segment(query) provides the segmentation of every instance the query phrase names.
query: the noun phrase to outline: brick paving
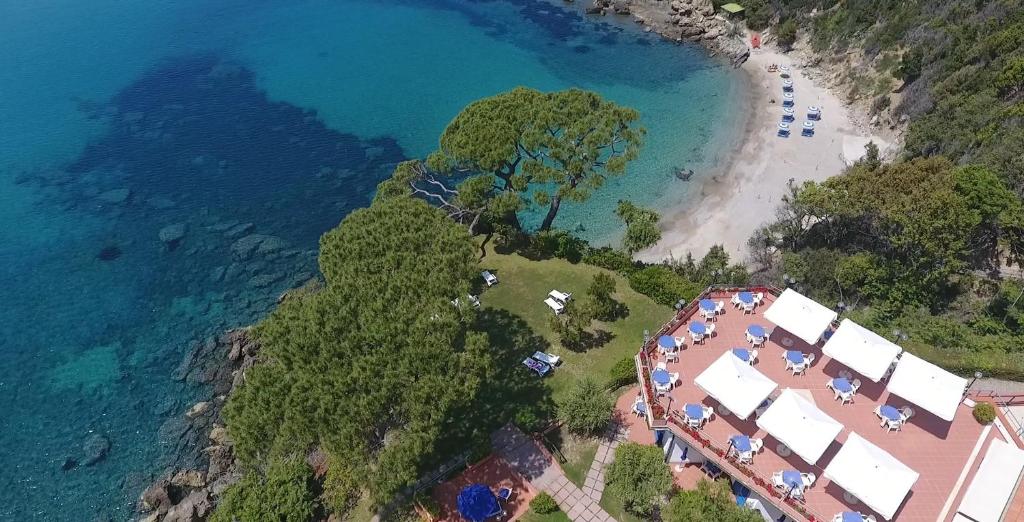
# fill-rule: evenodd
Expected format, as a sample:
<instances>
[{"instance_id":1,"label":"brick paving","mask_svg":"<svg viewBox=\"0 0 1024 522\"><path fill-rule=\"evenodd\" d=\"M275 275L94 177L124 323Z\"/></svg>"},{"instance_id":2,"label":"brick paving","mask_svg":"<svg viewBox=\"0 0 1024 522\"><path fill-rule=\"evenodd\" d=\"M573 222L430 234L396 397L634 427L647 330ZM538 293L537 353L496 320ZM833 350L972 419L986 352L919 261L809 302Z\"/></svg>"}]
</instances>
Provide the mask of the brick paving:
<instances>
[{"instance_id":1,"label":"brick paving","mask_svg":"<svg viewBox=\"0 0 1024 522\"><path fill-rule=\"evenodd\" d=\"M554 498L562 510L575 522L611 522L615 520L598 505L600 495L595 499L573 484L545 450L535 441L528 437L511 424L492 434L492 443L496 453L511 465L516 471L527 479L534 488L546 492ZM591 493L595 489L588 472ZM618 444L618 440L613 438L608 444ZM603 466L600 487L603 492ZM606 457L609 452L605 450ZM606 445L603 441L602 448Z\"/></svg>"},{"instance_id":2,"label":"brick paving","mask_svg":"<svg viewBox=\"0 0 1024 522\"><path fill-rule=\"evenodd\" d=\"M584 486L582 490L584 494L596 501L600 501L605 487L605 469L614 459L616 449L622 440L626 440L628 436L628 428L618 421L614 421L609 426L608 430L602 438L594 460L586 476Z\"/></svg>"}]
</instances>

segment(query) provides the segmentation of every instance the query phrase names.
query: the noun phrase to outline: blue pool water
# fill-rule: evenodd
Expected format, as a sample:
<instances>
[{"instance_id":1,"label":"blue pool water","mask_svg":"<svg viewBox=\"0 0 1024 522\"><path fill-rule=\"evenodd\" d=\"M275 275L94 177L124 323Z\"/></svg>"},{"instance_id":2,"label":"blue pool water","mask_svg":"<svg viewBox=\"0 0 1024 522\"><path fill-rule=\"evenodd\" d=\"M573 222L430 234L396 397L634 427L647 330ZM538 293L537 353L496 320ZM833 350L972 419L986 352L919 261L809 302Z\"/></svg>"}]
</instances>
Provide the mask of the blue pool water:
<instances>
[{"instance_id":1,"label":"blue pool water","mask_svg":"<svg viewBox=\"0 0 1024 522\"><path fill-rule=\"evenodd\" d=\"M90 520L97 515L126 520L141 488L177 449L163 422L180 416L203 390L171 376L191 344L232 326L249 324L267 312L281 292L315 274L316 239L352 209L368 204L375 186L399 160L429 153L446 123L469 101L520 85L549 90L581 85L640 110L649 132L645 148L627 176L612 181L587 204L567 207L556 224L603 243L619 229L611 212L618 198L658 207L686 198L686 186L671 175L677 165L702 171L719 160L740 117L729 101L738 95L739 79L727 66L709 59L697 48L668 44L637 30L626 20L591 19L541 0L456 1L286 0L0 1L0 244L0 492L0 520ZM65 458L84 459L83 443L97 432L112 441L109 455L99 463L62 471Z\"/></svg>"}]
</instances>

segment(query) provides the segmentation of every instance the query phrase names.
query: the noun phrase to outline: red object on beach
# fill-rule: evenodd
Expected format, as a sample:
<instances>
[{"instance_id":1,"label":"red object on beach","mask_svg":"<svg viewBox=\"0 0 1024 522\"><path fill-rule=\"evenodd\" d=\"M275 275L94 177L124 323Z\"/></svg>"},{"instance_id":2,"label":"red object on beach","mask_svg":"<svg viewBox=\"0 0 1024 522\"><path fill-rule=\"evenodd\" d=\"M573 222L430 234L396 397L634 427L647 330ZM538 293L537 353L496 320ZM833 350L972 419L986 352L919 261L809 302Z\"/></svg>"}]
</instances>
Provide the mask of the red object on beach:
<instances>
[{"instance_id":1,"label":"red object on beach","mask_svg":"<svg viewBox=\"0 0 1024 522\"><path fill-rule=\"evenodd\" d=\"M751 44L754 49L758 49L760 48L761 38L759 33L753 33L752 37L751 38Z\"/></svg>"}]
</instances>

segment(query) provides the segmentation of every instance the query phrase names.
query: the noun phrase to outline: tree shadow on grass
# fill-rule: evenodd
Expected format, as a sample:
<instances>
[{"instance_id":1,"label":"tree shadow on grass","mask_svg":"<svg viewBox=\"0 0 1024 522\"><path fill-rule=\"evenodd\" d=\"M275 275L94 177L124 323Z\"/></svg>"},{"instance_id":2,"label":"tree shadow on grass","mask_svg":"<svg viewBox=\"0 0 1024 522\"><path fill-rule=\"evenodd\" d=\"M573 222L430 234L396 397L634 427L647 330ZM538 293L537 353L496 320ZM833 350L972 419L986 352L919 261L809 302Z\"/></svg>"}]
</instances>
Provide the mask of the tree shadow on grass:
<instances>
[{"instance_id":1,"label":"tree shadow on grass","mask_svg":"<svg viewBox=\"0 0 1024 522\"><path fill-rule=\"evenodd\" d=\"M597 329L594 332L584 331L578 343L574 343L570 345L563 344L563 346L571 351L578 353L583 353L593 349L600 348L615 338L615 334L605 330Z\"/></svg>"},{"instance_id":2,"label":"tree shadow on grass","mask_svg":"<svg viewBox=\"0 0 1024 522\"><path fill-rule=\"evenodd\" d=\"M465 408L454 412L441 444L447 447L486 444L491 432L512 421L528 433L540 428L549 419L554 418L555 408L549 388L538 375L524 366L522 361L537 351L549 352L550 345L544 338L536 334L522 318L504 310L486 308L479 312L475 329L489 335L493 365L492 372L482 384L475 400Z\"/></svg>"}]
</instances>

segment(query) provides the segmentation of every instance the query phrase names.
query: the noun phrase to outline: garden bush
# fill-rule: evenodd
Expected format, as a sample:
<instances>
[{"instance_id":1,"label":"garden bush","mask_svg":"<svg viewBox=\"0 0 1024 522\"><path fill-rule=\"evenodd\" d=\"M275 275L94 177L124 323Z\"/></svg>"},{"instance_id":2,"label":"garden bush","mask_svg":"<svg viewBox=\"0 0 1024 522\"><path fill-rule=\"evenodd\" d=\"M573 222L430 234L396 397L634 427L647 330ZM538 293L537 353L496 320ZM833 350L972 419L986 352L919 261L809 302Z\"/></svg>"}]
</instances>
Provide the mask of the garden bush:
<instances>
[{"instance_id":1,"label":"garden bush","mask_svg":"<svg viewBox=\"0 0 1024 522\"><path fill-rule=\"evenodd\" d=\"M637 380L636 368L633 356L627 356L619 361L610 368L608 381L607 385L609 389L613 390L631 384L636 384Z\"/></svg>"},{"instance_id":2,"label":"garden bush","mask_svg":"<svg viewBox=\"0 0 1024 522\"><path fill-rule=\"evenodd\" d=\"M559 418L570 432L581 435L593 435L602 432L610 420L614 404L610 395L592 378L586 377L574 384L557 409Z\"/></svg>"},{"instance_id":3,"label":"garden bush","mask_svg":"<svg viewBox=\"0 0 1024 522\"><path fill-rule=\"evenodd\" d=\"M978 402L973 409L973 416L980 424L990 424L996 419L996 412L994 407L991 403L985 402Z\"/></svg>"},{"instance_id":4,"label":"garden bush","mask_svg":"<svg viewBox=\"0 0 1024 522\"><path fill-rule=\"evenodd\" d=\"M559 507L555 500L548 494L544 492L541 492L530 501L530 508L538 514L544 515L553 513L559 510Z\"/></svg>"},{"instance_id":5,"label":"garden bush","mask_svg":"<svg viewBox=\"0 0 1024 522\"><path fill-rule=\"evenodd\" d=\"M698 295L701 290L697 284L682 277L666 266L649 266L636 271L629 275L629 284L634 290L647 296L659 303L672 306L679 300L689 301Z\"/></svg>"},{"instance_id":6,"label":"garden bush","mask_svg":"<svg viewBox=\"0 0 1024 522\"><path fill-rule=\"evenodd\" d=\"M628 253L606 246L598 248L590 248L583 257L583 262L591 265L596 266L627 275L636 269L636 263Z\"/></svg>"},{"instance_id":7,"label":"garden bush","mask_svg":"<svg viewBox=\"0 0 1024 522\"><path fill-rule=\"evenodd\" d=\"M648 519L662 499L672 489L673 479L668 467L664 461L664 455L660 447L627 442L622 444L616 449L615 458L606 470L606 484L619 498L623 499L625 510Z\"/></svg>"}]
</instances>

